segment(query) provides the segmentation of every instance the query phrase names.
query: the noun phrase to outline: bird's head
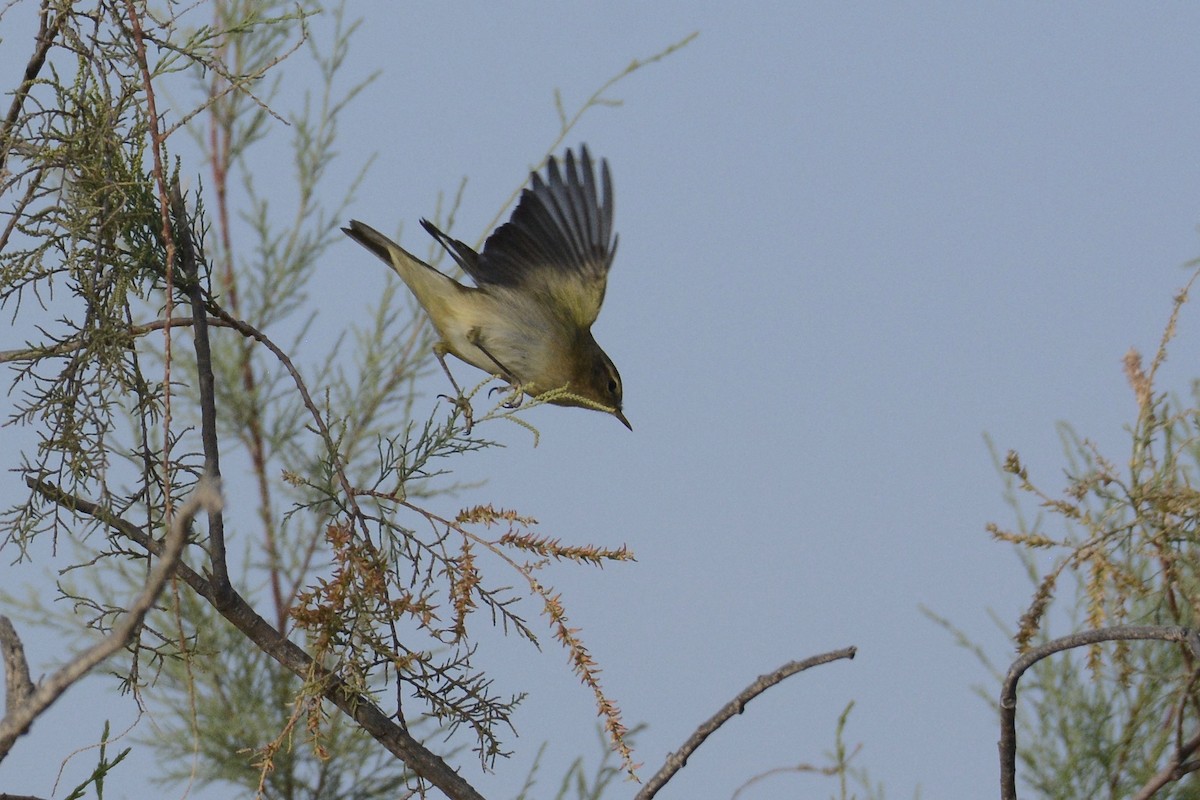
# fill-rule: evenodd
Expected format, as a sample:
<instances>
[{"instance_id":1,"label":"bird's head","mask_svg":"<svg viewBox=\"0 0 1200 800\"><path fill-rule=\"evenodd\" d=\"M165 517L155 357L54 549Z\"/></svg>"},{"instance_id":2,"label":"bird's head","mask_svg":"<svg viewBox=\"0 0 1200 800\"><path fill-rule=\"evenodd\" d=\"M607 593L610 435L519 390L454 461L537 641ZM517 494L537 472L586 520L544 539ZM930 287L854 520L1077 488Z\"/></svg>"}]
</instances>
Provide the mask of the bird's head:
<instances>
[{"instance_id":1,"label":"bird's head","mask_svg":"<svg viewBox=\"0 0 1200 800\"><path fill-rule=\"evenodd\" d=\"M574 350L572 377L568 386L569 395L550 401L557 404L591 408L609 413L632 431L632 426L622 412L623 389L620 374L612 361L588 333Z\"/></svg>"}]
</instances>

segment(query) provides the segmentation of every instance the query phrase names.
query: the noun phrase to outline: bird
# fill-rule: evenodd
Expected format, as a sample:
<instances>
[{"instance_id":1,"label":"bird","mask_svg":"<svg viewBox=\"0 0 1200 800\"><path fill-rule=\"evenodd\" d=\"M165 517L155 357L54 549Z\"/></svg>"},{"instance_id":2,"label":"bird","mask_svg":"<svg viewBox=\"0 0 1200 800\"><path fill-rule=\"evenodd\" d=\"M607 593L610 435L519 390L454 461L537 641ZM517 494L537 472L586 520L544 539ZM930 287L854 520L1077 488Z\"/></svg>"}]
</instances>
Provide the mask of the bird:
<instances>
[{"instance_id":1,"label":"bird","mask_svg":"<svg viewBox=\"0 0 1200 800\"><path fill-rule=\"evenodd\" d=\"M591 328L599 313L619 238L613 231L613 188L607 159L601 159L599 183L586 145L580 146L578 157L568 148L560 161L553 156L547 160L544 177L533 171L509 219L489 234L480 252L445 233L427 219L419 220L426 231L444 248L475 285L467 286L419 259L370 226L353 219L342 231L388 264L406 284L426 312L439 337L433 352L455 388L460 404L465 401L443 357L448 353L479 369L501 377L523 395L551 394L545 399L552 404L604 410L633 430L623 411L623 387L617 367L592 336Z\"/></svg>"}]
</instances>

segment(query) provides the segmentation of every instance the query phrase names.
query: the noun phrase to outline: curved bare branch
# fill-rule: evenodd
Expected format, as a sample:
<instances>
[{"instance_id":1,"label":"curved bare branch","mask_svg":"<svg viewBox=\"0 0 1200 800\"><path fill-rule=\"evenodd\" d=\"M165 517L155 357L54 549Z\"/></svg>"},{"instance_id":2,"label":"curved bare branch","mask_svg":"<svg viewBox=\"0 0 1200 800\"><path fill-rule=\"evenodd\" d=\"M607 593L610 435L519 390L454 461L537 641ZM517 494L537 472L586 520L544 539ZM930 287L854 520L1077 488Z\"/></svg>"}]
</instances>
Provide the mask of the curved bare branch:
<instances>
[{"instance_id":1,"label":"curved bare branch","mask_svg":"<svg viewBox=\"0 0 1200 800\"><path fill-rule=\"evenodd\" d=\"M664 764L636 795L634 800L649 800L657 794L676 773L686 765L688 759L708 737L732 717L743 712L748 702L788 677L816 666L843 659L855 658L857 648L852 646L797 661L789 662L773 672L760 676L710 718L696 729L679 750L669 755Z\"/></svg>"},{"instance_id":2,"label":"curved bare branch","mask_svg":"<svg viewBox=\"0 0 1200 800\"><path fill-rule=\"evenodd\" d=\"M1001 800L1016 800L1016 709L1017 685L1024 672L1042 659L1062 651L1088 645L1120 640L1157 640L1186 643L1196 656L1200 658L1200 633L1190 628L1177 626L1116 626L1109 628L1080 632L1059 638L1029 650L1011 665L1003 685L1000 698L1001 729L999 747L1001 766Z\"/></svg>"}]
</instances>

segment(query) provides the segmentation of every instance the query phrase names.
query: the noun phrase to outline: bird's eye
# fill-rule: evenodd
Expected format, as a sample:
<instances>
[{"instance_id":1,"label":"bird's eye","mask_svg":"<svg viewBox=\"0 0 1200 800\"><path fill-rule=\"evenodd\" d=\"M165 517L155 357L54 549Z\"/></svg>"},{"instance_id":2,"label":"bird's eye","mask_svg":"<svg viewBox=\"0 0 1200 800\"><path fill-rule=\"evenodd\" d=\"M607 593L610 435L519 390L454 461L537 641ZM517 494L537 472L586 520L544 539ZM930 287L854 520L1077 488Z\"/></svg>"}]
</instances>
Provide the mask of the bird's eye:
<instances>
[{"instance_id":1,"label":"bird's eye","mask_svg":"<svg viewBox=\"0 0 1200 800\"><path fill-rule=\"evenodd\" d=\"M616 380L610 379L608 386L608 390L610 394L615 394L618 388Z\"/></svg>"}]
</instances>

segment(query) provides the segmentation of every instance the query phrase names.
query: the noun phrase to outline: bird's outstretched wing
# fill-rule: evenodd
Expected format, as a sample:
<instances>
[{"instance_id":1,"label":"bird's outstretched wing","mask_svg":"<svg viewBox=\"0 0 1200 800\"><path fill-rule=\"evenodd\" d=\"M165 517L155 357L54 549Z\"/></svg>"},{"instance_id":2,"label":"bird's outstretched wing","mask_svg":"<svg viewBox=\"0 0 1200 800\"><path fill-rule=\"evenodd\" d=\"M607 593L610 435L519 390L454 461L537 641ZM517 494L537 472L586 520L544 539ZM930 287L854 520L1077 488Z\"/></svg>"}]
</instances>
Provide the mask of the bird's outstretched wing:
<instances>
[{"instance_id":1,"label":"bird's outstretched wing","mask_svg":"<svg viewBox=\"0 0 1200 800\"><path fill-rule=\"evenodd\" d=\"M448 250L465 272L481 286L489 284L541 292L545 298L582 325L589 326L596 320L604 296L607 277L616 249L617 237L612 233L613 191L607 160L601 160L599 187L590 155L584 145L577 160L572 150L565 153L562 170L556 158L549 158L545 179L533 172L529 188L524 189L510 220L491 233L480 254L422 219L423 226Z\"/></svg>"}]
</instances>

